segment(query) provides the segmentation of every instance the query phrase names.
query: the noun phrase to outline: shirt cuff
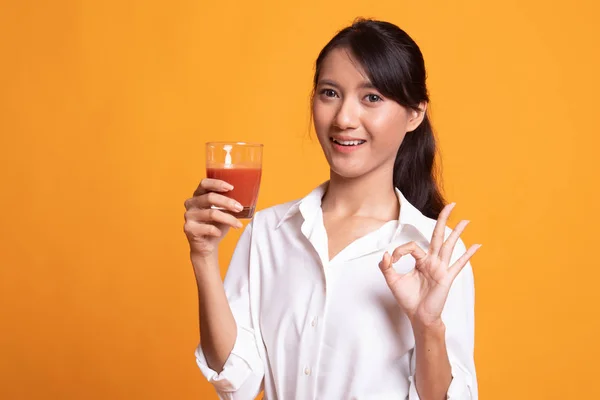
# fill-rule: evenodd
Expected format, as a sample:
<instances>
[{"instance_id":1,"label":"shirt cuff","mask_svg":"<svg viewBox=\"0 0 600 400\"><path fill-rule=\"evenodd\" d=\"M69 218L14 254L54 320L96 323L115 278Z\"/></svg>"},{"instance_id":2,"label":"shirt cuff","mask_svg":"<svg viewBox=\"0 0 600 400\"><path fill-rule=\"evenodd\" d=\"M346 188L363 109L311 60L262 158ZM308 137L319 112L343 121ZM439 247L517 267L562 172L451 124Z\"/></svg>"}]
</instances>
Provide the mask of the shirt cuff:
<instances>
[{"instance_id":1,"label":"shirt cuff","mask_svg":"<svg viewBox=\"0 0 600 400\"><path fill-rule=\"evenodd\" d=\"M451 362L451 368L452 380L448 389L446 400L473 400L475 399L472 394L472 378L470 373L461 367L459 363L455 362ZM420 400L416 387L416 382L412 374L409 378L410 385L409 392L409 400Z\"/></svg>"},{"instance_id":2,"label":"shirt cuff","mask_svg":"<svg viewBox=\"0 0 600 400\"><path fill-rule=\"evenodd\" d=\"M196 348L195 355L197 364L202 373L205 377L215 388L217 392L224 393L234 392L240 389L250 375L253 375L262 377L264 373L264 367L257 348L255 338L253 331L238 327L236 340L233 348L229 356L224 365L223 370L219 373L209 367L200 345Z\"/></svg>"}]
</instances>

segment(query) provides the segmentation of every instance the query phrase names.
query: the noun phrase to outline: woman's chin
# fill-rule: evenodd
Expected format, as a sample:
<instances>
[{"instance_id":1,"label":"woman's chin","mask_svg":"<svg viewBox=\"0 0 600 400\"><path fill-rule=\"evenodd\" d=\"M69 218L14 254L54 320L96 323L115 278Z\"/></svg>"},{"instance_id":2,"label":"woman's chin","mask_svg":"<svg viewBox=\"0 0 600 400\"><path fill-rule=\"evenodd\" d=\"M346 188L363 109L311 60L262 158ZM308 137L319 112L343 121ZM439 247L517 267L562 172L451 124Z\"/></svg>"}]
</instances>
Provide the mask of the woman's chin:
<instances>
[{"instance_id":1,"label":"woman's chin","mask_svg":"<svg viewBox=\"0 0 600 400\"><path fill-rule=\"evenodd\" d=\"M364 175L366 171L362 168L347 166L342 167L333 165L334 166L330 166L331 173L332 177L334 176L338 178L345 179L355 179L360 177Z\"/></svg>"}]
</instances>

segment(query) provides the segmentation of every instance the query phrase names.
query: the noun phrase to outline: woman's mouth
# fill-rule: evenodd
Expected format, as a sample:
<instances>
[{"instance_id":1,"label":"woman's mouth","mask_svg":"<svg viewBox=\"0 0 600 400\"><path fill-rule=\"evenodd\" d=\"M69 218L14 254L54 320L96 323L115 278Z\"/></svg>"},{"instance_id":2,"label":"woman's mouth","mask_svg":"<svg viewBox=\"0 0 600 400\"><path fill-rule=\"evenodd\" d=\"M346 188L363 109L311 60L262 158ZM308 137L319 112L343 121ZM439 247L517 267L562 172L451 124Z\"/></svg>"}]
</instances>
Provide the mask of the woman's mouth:
<instances>
[{"instance_id":1,"label":"woman's mouth","mask_svg":"<svg viewBox=\"0 0 600 400\"><path fill-rule=\"evenodd\" d=\"M359 149L367 141L358 139L354 140L344 140L338 139L331 137L330 139L333 144L333 148L339 152L348 153Z\"/></svg>"},{"instance_id":2,"label":"woman's mouth","mask_svg":"<svg viewBox=\"0 0 600 400\"><path fill-rule=\"evenodd\" d=\"M365 140L341 140L333 138L330 138L332 142L341 146L358 146L366 142Z\"/></svg>"}]
</instances>

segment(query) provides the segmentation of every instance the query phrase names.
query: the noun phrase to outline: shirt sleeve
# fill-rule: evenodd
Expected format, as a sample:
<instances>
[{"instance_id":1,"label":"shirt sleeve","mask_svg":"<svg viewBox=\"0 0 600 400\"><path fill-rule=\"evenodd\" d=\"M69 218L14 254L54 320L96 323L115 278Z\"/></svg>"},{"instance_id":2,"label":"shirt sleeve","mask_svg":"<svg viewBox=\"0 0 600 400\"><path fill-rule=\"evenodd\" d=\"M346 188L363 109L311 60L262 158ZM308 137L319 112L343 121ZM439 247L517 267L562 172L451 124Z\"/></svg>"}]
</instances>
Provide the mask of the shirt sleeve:
<instances>
[{"instance_id":1,"label":"shirt sleeve","mask_svg":"<svg viewBox=\"0 0 600 400\"><path fill-rule=\"evenodd\" d=\"M446 328L446 346L451 367L452 379L447 395L446 400L478 400L478 391L474 361L474 280L472 267L469 261L458 275L452 285L442 314L442 319ZM411 356L409 400L419 400L414 377L416 369L416 359L414 350ZM466 247L460 238L451 257L451 265L466 252Z\"/></svg>"},{"instance_id":2,"label":"shirt sleeve","mask_svg":"<svg viewBox=\"0 0 600 400\"><path fill-rule=\"evenodd\" d=\"M198 367L204 376L214 387L221 400L254 400L262 390L264 374L264 365L261 357L262 341L261 334L257 328L258 322L251 298L253 294L258 295L253 289L252 284L255 280L251 278L252 270L251 265L252 259L251 242L253 221L251 222L243 232L237 244L224 280L225 293L237 326L237 336L232 350L224 365L223 370L219 373L208 366L205 356L200 345L196 347L195 356Z\"/></svg>"}]
</instances>

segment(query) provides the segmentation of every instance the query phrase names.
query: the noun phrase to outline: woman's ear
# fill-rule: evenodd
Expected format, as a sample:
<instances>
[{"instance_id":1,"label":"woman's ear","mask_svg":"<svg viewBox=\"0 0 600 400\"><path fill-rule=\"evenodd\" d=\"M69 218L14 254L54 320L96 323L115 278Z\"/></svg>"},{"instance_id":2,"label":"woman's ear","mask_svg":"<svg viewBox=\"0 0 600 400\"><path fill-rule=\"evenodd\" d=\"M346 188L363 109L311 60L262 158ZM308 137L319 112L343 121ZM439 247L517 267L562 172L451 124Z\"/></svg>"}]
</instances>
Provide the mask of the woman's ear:
<instances>
[{"instance_id":1,"label":"woman's ear","mask_svg":"<svg viewBox=\"0 0 600 400\"><path fill-rule=\"evenodd\" d=\"M419 105L418 110L410 109L409 112L409 118L407 124L407 132L411 132L418 128L418 127L422 122L426 114L428 103L426 102L421 102Z\"/></svg>"}]
</instances>

